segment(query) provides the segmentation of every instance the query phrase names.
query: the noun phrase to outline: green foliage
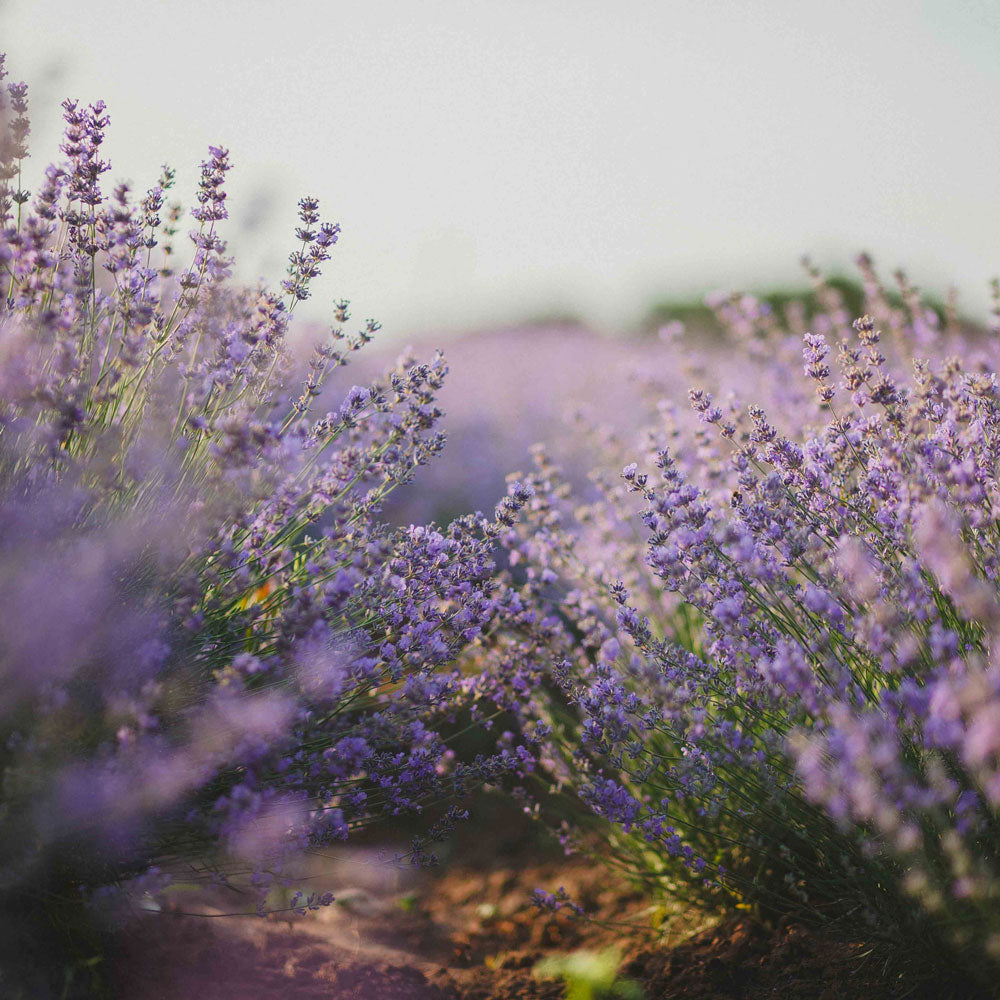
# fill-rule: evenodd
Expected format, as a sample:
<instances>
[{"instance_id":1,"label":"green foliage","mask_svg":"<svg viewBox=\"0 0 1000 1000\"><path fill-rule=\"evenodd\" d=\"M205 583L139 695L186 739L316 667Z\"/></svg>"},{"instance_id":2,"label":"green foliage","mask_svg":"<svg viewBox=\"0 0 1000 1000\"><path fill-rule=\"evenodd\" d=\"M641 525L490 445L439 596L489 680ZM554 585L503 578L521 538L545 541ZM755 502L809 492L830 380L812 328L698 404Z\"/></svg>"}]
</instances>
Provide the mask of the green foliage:
<instances>
[{"instance_id":1,"label":"green foliage","mask_svg":"<svg viewBox=\"0 0 1000 1000\"><path fill-rule=\"evenodd\" d=\"M643 1000L643 990L637 982L626 979L619 979L617 974L621 963L621 953L616 949L611 948L599 951L581 950L564 955L556 955L545 958L534 967L536 977L544 979L563 978L567 987L566 1000Z\"/></svg>"}]
</instances>

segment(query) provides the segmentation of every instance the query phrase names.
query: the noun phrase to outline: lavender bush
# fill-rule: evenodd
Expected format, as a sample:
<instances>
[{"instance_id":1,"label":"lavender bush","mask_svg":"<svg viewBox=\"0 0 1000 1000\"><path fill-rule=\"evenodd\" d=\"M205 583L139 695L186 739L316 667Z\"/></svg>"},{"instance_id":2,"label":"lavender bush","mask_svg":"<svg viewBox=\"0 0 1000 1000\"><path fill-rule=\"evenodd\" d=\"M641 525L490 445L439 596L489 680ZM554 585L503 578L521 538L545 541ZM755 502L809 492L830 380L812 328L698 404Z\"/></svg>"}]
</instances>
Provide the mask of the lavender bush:
<instances>
[{"instance_id":1,"label":"lavender bush","mask_svg":"<svg viewBox=\"0 0 1000 1000\"><path fill-rule=\"evenodd\" d=\"M612 825L600 853L648 887L713 905L857 926L900 943L955 949L987 979L1000 955L998 824L1000 741L994 638L997 627L999 421L996 341L926 307L902 275L898 294L887 293L863 258L868 314L852 323L836 291L812 272L824 308L805 331L800 309L780 317L752 297L719 297L713 302L730 340L703 358L690 342L664 358L664 370L688 370L714 382L691 391L689 416L669 399L660 403L637 462L616 458L629 449L596 429L593 443L606 471L617 460L620 478L597 472L600 500L580 505L543 449L537 452L527 521L503 537L515 565L526 567L526 589L549 616L550 635L525 637L525 656L548 663L556 691L543 711L553 731L545 764L559 783ZM568 902L541 892L540 905L558 908ZM665 339L676 344L683 331L671 326Z\"/></svg>"},{"instance_id":2,"label":"lavender bush","mask_svg":"<svg viewBox=\"0 0 1000 1000\"><path fill-rule=\"evenodd\" d=\"M496 519L462 516L445 527L389 528L378 519L383 498L442 448L435 397L447 370L442 358L398 366L372 385L352 388L338 409L316 417L310 410L326 375L374 336L376 322L349 336L347 302L336 305L336 326L299 372L288 346L288 324L337 242L339 226L321 220L316 199L302 198L288 272L278 289L239 287L232 279L221 229L227 214L228 151L214 146L200 169L190 262L178 264L183 208L170 201L172 169L141 197L121 182L106 194L101 149L109 118L104 105L65 101L63 155L34 195L19 186L28 130L25 84L7 84L0 169L0 535L0 669L5 693L0 707L0 903L4 916L69 907L82 896L115 909L129 899L161 898L169 886L211 885L236 890L235 909L312 908L331 901L329 892L275 894L295 878L295 859L310 847L339 840L383 817L417 816L439 802L430 836L450 827L470 789L530 765L530 754L511 731L483 757L454 761L443 739L460 711L489 715L517 702L508 683L460 671L457 656L506 609L492 578L492 541L524 501L519 493L498 506ZM411 855L425 860L427 837L415 839Z\"/></svg>"}]
</instances>

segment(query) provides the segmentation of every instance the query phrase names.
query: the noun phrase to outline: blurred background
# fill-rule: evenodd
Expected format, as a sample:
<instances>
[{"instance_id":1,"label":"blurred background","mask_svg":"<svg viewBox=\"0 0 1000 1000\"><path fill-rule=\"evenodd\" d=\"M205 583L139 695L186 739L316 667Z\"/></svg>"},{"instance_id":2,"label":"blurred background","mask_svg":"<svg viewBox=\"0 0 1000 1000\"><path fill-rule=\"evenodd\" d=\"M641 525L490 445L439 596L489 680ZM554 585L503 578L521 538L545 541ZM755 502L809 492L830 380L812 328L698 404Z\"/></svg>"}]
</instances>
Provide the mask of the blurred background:
<instances>
[{"instance_id":1,"label":"blurred background","mask_svg":"<svg viewBox=\"0 0 1000 1000\"><path fill-rule=\"evenodd\" d=\"M293 243L297 200L306 193L320 198L324 218L342 222L342 239L303 313L309 334L332 320L334 299L350 298L356 323L371 315L384 323L377 344L337 379L324 403L378 374L408 341L421 361L443 346L453 370L441 397L450 446L413 489L397 493L391 517L417 521L493 505L509 471L526 467L532 441L553 440L556 456L579 480L595 459L570 418L576 410L625 434L644 421L641 384L654 379L668 398L684 406L689 373L654 338L640 337L674 314L705 321L695 306L713 289L789 294L808 285L798 260L806 252L829 274L851 274L856 253L868 250L887 281L897 266L939 300L955 286L964 316L981 321L989 310L988 280L1000 271L997 165L1000 161L1000 4L995 0L738 1L722 0L282 0L0 0L0 35L13 79L31 83L32 185L59 149L61 99L104 100L110 105L109 180L128 178L139 191L154 183L163 161L178 169L176 195L190 207L208 144L231 148L230 218L223 228L242 280L278 283Z\"/></svg>"},{"instance_id":2,"label":"blurred background","mask_svg":"<svg viewBox=\"0 0 1000 1000\"><path fill-rule=\"evenodd\" d=\"M225 143L232 151L230 240L244 278L280 275L292 238L296 199L309 192L344 226L343 242L308 314L324 321L338 295L352 298L357 316L377 316L392 339L572 315L604 331L634 329L657 300L698 296L713 288L761 289L802 282L797 259L807 251L825 268L844 271L862 248L886 271L904 265L918 284L937 293L957 284L967 313L986 314L988 279L999 270L997 164L1000 160L1000 4L993 0L910 0L746 3L723 0L477 0L0 0L0 34L13 77L30 81L34 171L56 154L63 96L107 100L113 121L107 146L116 177L146 187L165 160L178 170L178 194L190 202L207 143Z\"/></svg>"}]
</instances>

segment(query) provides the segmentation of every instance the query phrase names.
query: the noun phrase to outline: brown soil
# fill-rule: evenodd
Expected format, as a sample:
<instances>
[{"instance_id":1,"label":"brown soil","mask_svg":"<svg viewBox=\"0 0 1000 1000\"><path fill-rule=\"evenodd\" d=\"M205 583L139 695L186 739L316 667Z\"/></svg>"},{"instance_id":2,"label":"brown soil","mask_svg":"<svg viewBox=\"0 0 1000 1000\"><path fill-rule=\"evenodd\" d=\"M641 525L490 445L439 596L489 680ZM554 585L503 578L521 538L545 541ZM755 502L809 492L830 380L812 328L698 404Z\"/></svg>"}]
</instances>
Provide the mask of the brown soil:
<instances>
[{"instance_id":1,"label":"brown soil","mask_svg":"<svg viewBox=\"0 0 1000 1000\"><path fill-rule=\"evenodd\" d=\"M650 907L626 885L615 881L601 867L572 858L521 866L500 855L488 864L481 846L434 875L401 869L360 853L340 854L324 873L342 887L336 905L304 917L259 919L152 914L129 932L113 969L113 994L127 1000L321 1000L552 1000L566 996L563 982L539 980L532 971L539 960L549 955L614 947L623 955L620 976L641 984L643 998L782 1000L891 1000L972 996L947 982L932 984L899 971L888 972L884 956L864 941L834 941L792 924L769 932L739 920L712 925L694 913L676 913L654 937ZM553 890L562 884L597 920L540 912L527 900L535 886Z\"/></svg>"}]
</instances>

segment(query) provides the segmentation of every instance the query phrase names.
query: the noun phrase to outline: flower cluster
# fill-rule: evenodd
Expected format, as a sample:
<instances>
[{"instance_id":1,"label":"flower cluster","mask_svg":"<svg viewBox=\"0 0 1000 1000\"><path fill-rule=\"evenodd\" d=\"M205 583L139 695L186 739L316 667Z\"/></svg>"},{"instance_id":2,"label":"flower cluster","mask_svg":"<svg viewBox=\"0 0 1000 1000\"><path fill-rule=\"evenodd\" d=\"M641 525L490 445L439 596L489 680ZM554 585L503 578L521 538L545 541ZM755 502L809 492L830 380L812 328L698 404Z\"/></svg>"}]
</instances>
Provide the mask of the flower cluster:
<instances>
[{"instance_id":1,"label":"flower cluster","mask_svg":"<svg viewBox=\"0 0 1000 1000\"><path fill-rule=\"evenodd\" d=\"M326 377L376 334L374 320L349 335L347 302L337 303L332 333L300 364L287 345L290 317L328 260L340 227L321 220L317 199L303 198L289 271L279 290L234 284L225 242L227 149L212 146L200 172L188 265L174 264L183 208L170 201L176 175L170 168L141 196L122 183L106 188L102 144L110 120L104 105L65 101L63 154L32 197L16 185L27 127L24 86L12 83L0 169L0 595L6 604L0 627L0 915L91 895L105 904L117 890L164 897L178 883L242 889L260 913L276 906L304 851L341 839L381 818L430 815L431 827L412 845L415 859L430 860L426 843L465 815L457 803L477 787L531 770L538 736L510 722L493 744L467 760L448 748L460 716L487 719L517 704L519 681L465 671L464 652L514 607L493 580L492 548L528 498L515 488L490 517L469 515L440 526L391 527L379 516L385 497L442 449L436 398L448 369L440 354L424 364L407 358L367 386L355 386L328 413L313 412ZM327 904L329 892L292 897L295 911Z\"/></svg>"},{"instance_id":2,"label":"flower cluster","mask_svg":"<svg viewBox=\"0 0 1000 1000\"><path fill-rule=\"evenodd\" d=\"M898 293L888 292L862 257L868 314L852 322L836 291L811 270L821 307L805 327L802 311L790 306L783 317L749 295L711 300L728 338L722 348L672 340L682 356L664 358L664 369L696 373L705 381L691 392L688 416L670 399L659 402L636 461L610 432L592 435L604 467L593 475L594 493L581 505L543 449L536 453L528 518L502 539L550 635L525 637L536 665L547 661L552 694L542 711L551 728L542 756L557 787L574 794L605 823L606 850L640 880L725 908L735 902L823 921L863 917L882 933L959 949L980 970L1000 956L1000 923L995 919L1000 867L994 832L1000 811L1000 682L994 653L998 625L1000 388L995 344L982 332L924 304L901 274Z\"/></svg>"}]
</instances>

